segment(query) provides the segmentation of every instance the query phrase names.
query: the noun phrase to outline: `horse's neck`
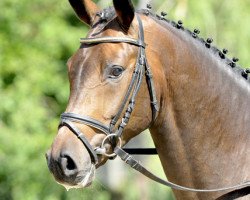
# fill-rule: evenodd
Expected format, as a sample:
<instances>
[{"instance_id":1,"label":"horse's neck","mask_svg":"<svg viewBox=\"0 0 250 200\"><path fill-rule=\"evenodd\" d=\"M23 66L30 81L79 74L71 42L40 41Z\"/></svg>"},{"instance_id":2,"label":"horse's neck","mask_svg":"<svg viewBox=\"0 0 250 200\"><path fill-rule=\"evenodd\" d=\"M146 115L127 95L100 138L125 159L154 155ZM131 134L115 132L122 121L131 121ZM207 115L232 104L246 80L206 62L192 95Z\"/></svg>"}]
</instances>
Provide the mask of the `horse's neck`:
<instances>
[{"instance_id":1,"label":"horse's neck","mask_svg":"<svg viewBox=\"0 0 250 200\"><path fill-rule=\"evenodd\" d=\"M249 150L250 138L250 107L249 103L250 95L250 88L244 80L233 73L231 69L222 62L206 49L201 47L195 43L191 44L184 40L176 40L175 47L169 52L169 56L164 55L161 60L164 67L165 81L165 86L161 86L162 88L161 98L164 99L161 103L162 107L156 125L151 129L152 135L165 171L169 179L177 183L187 186L198 188L214 188L236 184L250 179L249 169L250 163ZM184 199L207 199L215 196L206 196L216 194L194 194L186 193ZM181 199L184 193L175 192Z\"/></svg>"}]
</instances>

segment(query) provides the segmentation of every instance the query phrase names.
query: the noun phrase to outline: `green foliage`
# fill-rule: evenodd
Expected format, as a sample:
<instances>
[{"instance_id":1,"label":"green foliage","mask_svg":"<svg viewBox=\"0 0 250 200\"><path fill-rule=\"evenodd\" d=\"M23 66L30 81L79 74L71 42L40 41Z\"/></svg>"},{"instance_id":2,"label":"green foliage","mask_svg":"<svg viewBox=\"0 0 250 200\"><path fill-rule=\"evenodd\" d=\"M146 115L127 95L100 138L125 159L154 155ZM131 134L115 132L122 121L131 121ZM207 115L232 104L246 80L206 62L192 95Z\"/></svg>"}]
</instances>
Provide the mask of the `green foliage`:
<instances>
[{"instance_id":1,"label":"green foliage","mask_svg":"<svg viewBox=\"0 0 250 200\"><path fill-rule=\"evenodd\" d=\"M55 183L47 168L44 153L51 143L57 128L59 112L60 114L66 106L68 95L67 69L65 64L68 58L79 45L78 38L86 34L87 27L82 25L74 15L69 6L67 1L63 2L59 2L54 0L40 1L17 0L9 1L0 1L0 5L2 9L0 19L0 38L1 46L0 61L1 65L0 72L0 94L1 98L0 111L0 145L0 199L21 199L25 200L44 199L70 199L71 197L84 196L91 200L95 196L100 199L109 199L109 194L99 186L94 188L100 192L96 195L93 195L94 191L90 190L86 190L83 192L72 192L66 193L64 189Z\"/></svg>"},{"instance_id":2,"label":"green foliage","mask_svg":"<svg viewBox=\"0 0 250 200\"><path fill-rule=\"evenodd\" d=\"M0 0L1 9L0 20L0 96L1 100L0 107L0 199L9 200L29 200L44 199L48 200L85 199L106 200L111 198L112 193L101 185L97 183L90 189L66 192L61 186L57 185L48 171L44 157L44 153L51 143L57 129L59 115L66 107L68 96L68 86L66 61L79 46L78 39L86 35L88 28L80 23L71 9L67 1L45 0L30 1L26 0ZM216 43L223 47L227 46L233 53L237 53L241 59L241 65L248 65L248 48L250 44L250 26L248 26L250 2L246 0L219 1L215 0L198 2L194 0L184 0L168 1L154 0L156 10L166 9L172 18L181 17L187 26L191 28L196 26L200 28L203 36L214 36ZM150 199L167 199L170 191L154 185L150 191ZM121 195L126 200L139 199L140 195L134 186L125 187L133 183L127 183L124 187L129 196ZM97 1L101 4L110 5L108 1Z\"/></svg>"}]
</instances>

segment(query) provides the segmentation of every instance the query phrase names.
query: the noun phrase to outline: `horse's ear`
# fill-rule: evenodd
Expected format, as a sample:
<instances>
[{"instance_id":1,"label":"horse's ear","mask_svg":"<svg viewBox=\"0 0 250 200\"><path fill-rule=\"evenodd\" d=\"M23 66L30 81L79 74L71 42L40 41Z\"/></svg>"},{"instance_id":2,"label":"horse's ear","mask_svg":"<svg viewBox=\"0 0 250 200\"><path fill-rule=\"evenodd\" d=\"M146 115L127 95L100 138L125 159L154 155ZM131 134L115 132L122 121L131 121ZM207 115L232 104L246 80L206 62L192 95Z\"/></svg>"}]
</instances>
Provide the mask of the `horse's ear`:
<instances>
[{"instance_id":1,"label":"horse's ear","mask_svg":"<svg viewBox=\"0 0 250 200\"><path fill-rule=\"evenodd\" d=\"M96 14L100 9L98 7L93 1L89 0L69 0L69 2L73 8L75 12L80 19L82 21L89 25L92 25L94 18Z\"/></svg>"},{"instance_id":2,"label":"horse's ear","mask_svg":"<svg viewBox=\"0 0 250 200\"><path fill-rule=\"evenodd\" d=\"M131 0L113 0L114 7L116 11L117 17L123 29L128 30L133 20L135 15L135 11L132 3Z\"/></svg>"}]
</instances>

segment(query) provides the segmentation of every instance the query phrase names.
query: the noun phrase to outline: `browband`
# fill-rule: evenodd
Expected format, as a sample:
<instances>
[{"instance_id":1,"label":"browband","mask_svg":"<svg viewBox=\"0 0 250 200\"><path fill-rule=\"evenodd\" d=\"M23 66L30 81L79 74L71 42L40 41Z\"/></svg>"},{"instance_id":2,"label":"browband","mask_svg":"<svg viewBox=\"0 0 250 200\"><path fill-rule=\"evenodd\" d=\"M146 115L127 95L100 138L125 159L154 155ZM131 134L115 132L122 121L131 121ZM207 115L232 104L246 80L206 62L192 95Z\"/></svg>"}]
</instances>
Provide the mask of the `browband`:
<instances>
[{"instance_id":1,"label":"browband","mask_svg":"<svg viewBox=\"0 0 250 200\"><path fill-rule=\"evenodd\" d=\"M80 43L85 44L92 44L109 43L127 43L140 47L145 48L146 45L145 44L143 41L134 39L133 38L125 37L98 37L94 38L82 38L80 39Z\"/></svg>"}]
</instances>

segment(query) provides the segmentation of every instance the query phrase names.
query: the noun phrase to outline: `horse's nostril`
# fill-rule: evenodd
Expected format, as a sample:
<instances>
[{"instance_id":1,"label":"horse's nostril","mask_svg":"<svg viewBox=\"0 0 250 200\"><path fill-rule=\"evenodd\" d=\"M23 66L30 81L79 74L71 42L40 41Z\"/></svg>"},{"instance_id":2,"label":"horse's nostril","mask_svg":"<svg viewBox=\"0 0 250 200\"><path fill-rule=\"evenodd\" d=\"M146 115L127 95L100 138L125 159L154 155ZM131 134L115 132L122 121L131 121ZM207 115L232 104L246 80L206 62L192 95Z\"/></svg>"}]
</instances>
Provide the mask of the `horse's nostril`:
<instances>
[{"instance_id":1,"label":"horse's nostril","mask_svg":"<svg viewBox=\"0 0 250 200\"><path fill-rule=\"evenodd\" d=\"M76 169L76 166L74 162L71 158L72 157L70 157L66 155L67 156L64 156L67 160L66 168L69 170L73 170Z\"/></svg>"},{"instance_id":2,"label":"horse's nostril","mask_svg":"<svg viewBox=\"0 0 250 200\"><path fill-rule=\"evenodd\" d=\"M61 162L62 172L63 170L64 175L68 176L72 176L76 175L78 171L77 170L77 166L72 158L68 155L62 155L61 158Z\"/></svg>"}]
</instances>

